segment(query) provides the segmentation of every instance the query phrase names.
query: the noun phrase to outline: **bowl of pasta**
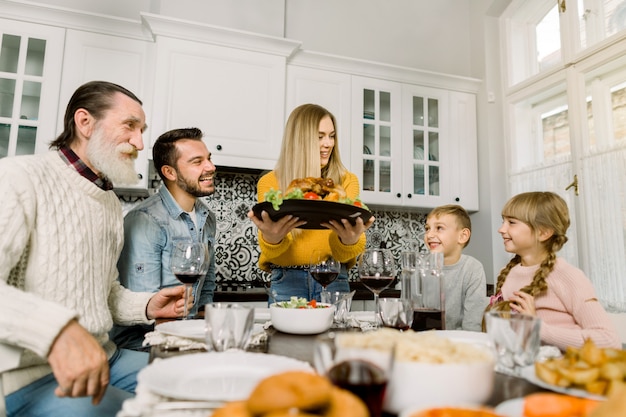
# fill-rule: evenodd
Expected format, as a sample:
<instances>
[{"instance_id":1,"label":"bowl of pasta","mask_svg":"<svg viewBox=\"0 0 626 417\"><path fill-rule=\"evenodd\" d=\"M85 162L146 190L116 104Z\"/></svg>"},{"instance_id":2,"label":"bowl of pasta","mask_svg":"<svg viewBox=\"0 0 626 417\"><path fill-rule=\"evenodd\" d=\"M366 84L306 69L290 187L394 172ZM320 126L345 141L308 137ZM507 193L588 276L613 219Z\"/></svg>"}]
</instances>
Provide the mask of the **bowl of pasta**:
<instances>
[{"instance_id":1,"label":"bowl of pasta","mask_svg":"<svg viewBox=\"0 0 626 417\"><path fill-rule=\"evenodd\" d=\"M481 341L473 341L467 338L454 339L454 332L425 331L421 332L408 331L402 332L392 329L381 329L371 332L355 333L353 337L362 339L357 342L371 348L381 344L394 343L396 347L395 363L385 395L383 408L387 412L400 415L404 410L410 409L444 406L477 406L486 402L493 392L495 359L491 346Z\"/></svg>"}]
</instances>

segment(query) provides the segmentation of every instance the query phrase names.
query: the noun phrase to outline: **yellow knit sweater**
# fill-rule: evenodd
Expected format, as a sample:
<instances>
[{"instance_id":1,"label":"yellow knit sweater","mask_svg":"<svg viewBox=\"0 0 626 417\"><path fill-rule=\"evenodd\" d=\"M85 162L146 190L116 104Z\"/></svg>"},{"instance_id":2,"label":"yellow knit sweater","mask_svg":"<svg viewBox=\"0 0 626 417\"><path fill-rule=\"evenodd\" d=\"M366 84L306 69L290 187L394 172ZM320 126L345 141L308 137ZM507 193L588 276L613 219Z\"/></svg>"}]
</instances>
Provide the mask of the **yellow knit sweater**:
<instances>
[{"instance_id":1,"label":"yellow knit sweater","mask_svg":"<svg viewBox=\"0 0 626 417\"><path fill-rule=\"evenodd\" d=\"M259 260L259 266L262 270L270 271L270 264L284 266L309 265L312 251L316 249L325 250L341 263L345 263L349 269L355 265L357 256L364 250L366 242L365 234L362 235L357 243L353 245L343 245L335 232L328 230L318 230L301 229L296 236L290 232L279 244L269 244L263 240L262 232L259 231L259 243L261 252ZM258 202L265 202L264 194L272 188L278 190L280 186L273 170L262 177L257 185ZM357 178L354 174L347 172L343 179L342 184L349 198L354 199L359 196L360 186Z\"/></svg>"}]
</instances>

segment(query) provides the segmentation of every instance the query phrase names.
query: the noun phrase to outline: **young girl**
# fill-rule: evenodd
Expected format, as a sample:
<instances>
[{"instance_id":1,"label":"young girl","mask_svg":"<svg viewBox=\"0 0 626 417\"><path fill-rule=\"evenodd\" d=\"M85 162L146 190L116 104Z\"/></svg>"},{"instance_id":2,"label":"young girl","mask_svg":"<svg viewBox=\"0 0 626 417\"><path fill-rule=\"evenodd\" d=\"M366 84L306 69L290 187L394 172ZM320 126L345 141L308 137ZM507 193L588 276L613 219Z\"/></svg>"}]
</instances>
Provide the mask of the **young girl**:
<instances>
[{"instance_id":1,"label":"young girl","mask_svg":"<svg viewBox=\"0 0 626 417\"><path fill-rule=\"evenodd\" d=\"M499 273L494 296L488 309L506 309L539 317L541 321L541 343L557 346L562 350L569 346L580 347L586 338L591 338L597 346L621 348L621 342L607 314L597 299L592 284L583 272L556 255L567 241L566 232L570 224L568 209L564 199L551 192L527 192L515 196L506 203L502 211L503 222L498 231L502 236L506 252L516 254Z\"/></svg>"}]
</instances>

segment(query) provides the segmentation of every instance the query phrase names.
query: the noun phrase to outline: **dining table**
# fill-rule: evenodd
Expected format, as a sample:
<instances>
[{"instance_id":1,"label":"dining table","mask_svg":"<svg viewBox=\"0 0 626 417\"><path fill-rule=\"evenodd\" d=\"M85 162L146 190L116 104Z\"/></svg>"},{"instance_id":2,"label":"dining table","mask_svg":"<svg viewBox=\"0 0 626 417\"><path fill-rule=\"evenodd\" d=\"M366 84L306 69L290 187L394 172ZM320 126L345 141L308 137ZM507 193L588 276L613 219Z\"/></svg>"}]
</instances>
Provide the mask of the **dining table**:
<instances>
[{"instance_id":1,"label":"dining table","mask_svg":"<svg viewBox=\"0 0 626 417\"><path fill-rule=\"evenodd\" d=\"M267 323L265 331L267 336L264 343L260 346L255 346L253 351L289 357L313 365L313 353L316 337L321 335L300 335L284 333L276 330ZM485 402L485 406L495 407L505 401L523 397L532 393L546 391L546 389L538 386L521 377L495 372L494 377L493 392L490 398ZM185 350L175 349L161 345L152 345L150 349L150 362L166 358L207 351L203 348L189 349ZM362 331L356 327L351 329L332 329L328 331ZM394 414L386 413L383 417L398 417ZM117 417L125 417L130 414L119 413Z\"/></svg>"}]
</instances>

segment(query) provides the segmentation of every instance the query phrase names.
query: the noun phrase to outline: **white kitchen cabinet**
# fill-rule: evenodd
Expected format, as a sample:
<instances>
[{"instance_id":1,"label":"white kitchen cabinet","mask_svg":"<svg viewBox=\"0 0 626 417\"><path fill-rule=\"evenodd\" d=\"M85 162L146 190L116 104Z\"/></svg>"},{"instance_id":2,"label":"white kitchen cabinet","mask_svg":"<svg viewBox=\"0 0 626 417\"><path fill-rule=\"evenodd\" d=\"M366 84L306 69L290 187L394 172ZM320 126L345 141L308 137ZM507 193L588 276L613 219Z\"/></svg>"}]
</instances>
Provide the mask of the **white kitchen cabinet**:
<instances>
[{"instance_id":1,"label":"white kitchen cabinet","mask_svg":"<svg viewBox=\"0 0 626 417\"><path fill-rule=\"evenodd\" d=\"M59 105L59 132L63 127L63 120L65 108L71 96L78 87L88 81L101 80L116 83L132 91L143 103L145 113L149 118L152 103L151 76L153 72L153 43L145 40L67 29L64 57L64 67L61 85ZM148 160L152 158L148 137L162 133L151 127L152 123L148 118L149 129L144 136L144 150L140 152L135 164L138 172L139 184L116 189L125 193L146 193L148 185Z\"/></svg>"},{"instance_id":2,"label":"white kitchen cabinet","mask_svg":"<svg viewBox=\"0 0 626 417\"><path fill-rule=\"evenodd\" d=\"M352 80L353 114L352 158L351 165L353 170L359 178L361 187L361 198L367 205L402 205L402 116L401 112L402 100L401 84L372 78L354 76Z\"/></svg>"},{"instance_id":3,"label":"white kitchen cabinet","mask_svg":"<svg viewBox=\"0 0 626 417\"><path fill-rule=\"evenodd\" d=\"M55 135L56 113L50 110L56 108L62 65L62 55L65 31L57 27L0 18L0 157L38 153L48 151L48 145Z\"/></svg>"},{"instance_id":4,"label":"white kitchen cabinet","mask_svg":"<svg viewBox=\"0 0 626 417\"><path fill-rule=\"evenodd\" d=\"M359 177L362 189L361 198L369 205L428 209L445 204L459 204L472 212L478 209L475 108L474 95L441 89L364 77L354 76L352 85L353 113L352 167Z\"/></svg>"},{"instance_id":5,"label":"white kitchen cabinet","mask_svg":"<svg viewBox=\"0 0 626 417\"><path fill-rule=\"evenodd\" d=\"M328 110L334 115L337 122L336 131L338 139L340 155L343 163L349 170L351 166L351 75L343 73L305 67L296 65L288 65L287 70L286 105L285 124L291 111L299 105L311 103L320 105Z\"/></svg>"},{"instance_id":6,"label":"white kitchen cabinet","mask_svg":"<svg viewBox=\"0 0 626 417\"><path fill-rule=\"evenodd\" d=\"M152 120L159 131L195 126L201 129L212 156L213 162L217 165L264 169L272 169L278 156L282 136L283 126L285 83L285 58L280 56L213 45L206 43L158 36L155 93L155 106Z\"/></svg>"}]
</instances>

